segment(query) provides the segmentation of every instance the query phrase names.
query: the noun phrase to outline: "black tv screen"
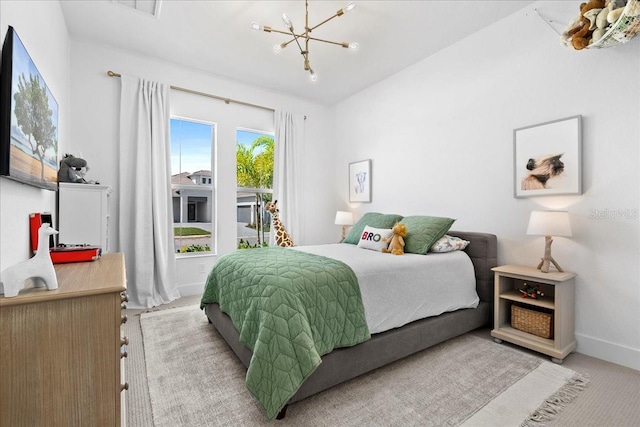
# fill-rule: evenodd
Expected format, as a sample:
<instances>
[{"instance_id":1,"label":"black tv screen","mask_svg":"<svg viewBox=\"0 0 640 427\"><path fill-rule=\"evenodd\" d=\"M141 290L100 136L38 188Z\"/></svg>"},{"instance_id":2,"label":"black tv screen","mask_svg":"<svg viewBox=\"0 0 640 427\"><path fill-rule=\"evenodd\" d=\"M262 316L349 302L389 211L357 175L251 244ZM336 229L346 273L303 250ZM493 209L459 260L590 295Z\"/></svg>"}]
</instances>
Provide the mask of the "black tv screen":
<instances>
[{"instance_id":1,"label":"black tv screen","mask_svg":"<svg viewBox=\"0 0 640 427\"><path fill-rule=\"evenodd\" d=\"M58 104L13 27L9 26L7 31L2 50L2 58L0 80L0 175L25 183L50 190L57 190L58 152Z\"/></svg>"}]
</instances>

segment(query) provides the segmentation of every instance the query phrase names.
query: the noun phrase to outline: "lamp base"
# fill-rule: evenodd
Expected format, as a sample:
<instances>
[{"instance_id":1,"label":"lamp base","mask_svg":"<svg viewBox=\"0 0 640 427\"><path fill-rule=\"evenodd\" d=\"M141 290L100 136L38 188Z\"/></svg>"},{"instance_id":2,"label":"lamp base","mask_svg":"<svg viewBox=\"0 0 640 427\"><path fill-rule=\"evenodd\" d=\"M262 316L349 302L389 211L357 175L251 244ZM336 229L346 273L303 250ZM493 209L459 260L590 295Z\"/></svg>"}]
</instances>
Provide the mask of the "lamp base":
<instances>
[{"instance_id":1,"label":"lamp base","mask_svg":"<svg viewBox=\"0 0 640 427\"><path fill-rule=\"evenodd\" d=\"M564 271L555 260L551 255L551 245L553 240L551 236L545 236L545 249L544 256L541 260L537 267L541 272L545 273L549 272L550 263L554 265L559 272L564 272Z\"/></svg>"},{"instance_id":2,"label":"lamp base","mask_svg":"<svg viewBox=\"0 0 640 427\"><path fill-rule=\"evenodd\" d=\"M537 267L537 269L541 270L541 272L546 273L550 272L549 271L550 263L554 265L558 272L564 272L564 271L559 265L553 258L554 257L551 257L547 259L541 257L541 260Z\"/></svg>"},{"instance_id":3,"label":"lamp base","mask_svg":"<svg viewBox=\"0 0 640 427\"><path fill-rule=\"evenodd\" d=\"M341 243L345 240L346 236L346 227L344 224L342 227L342 231L340 243Z\"/></svg>"}]
</instances>

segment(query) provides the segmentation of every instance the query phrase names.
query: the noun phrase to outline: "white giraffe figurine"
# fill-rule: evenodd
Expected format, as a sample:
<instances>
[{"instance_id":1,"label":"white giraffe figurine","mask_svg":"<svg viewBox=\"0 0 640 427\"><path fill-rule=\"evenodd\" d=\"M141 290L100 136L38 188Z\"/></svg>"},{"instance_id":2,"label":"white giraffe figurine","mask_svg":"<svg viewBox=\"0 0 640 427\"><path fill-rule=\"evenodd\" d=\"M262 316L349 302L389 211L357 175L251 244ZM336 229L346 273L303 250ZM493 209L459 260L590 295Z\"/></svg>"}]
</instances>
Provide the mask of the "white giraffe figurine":
<instances>
[{"instance_id":1,"label":"white giraffe figurine","mask_svg":"<svg viewBox=\"0 0 640 427\"><path fill-rule=\"evenodd\" d=\"M49 248L49 236L59 233L47 223L43 223L39 229L38 234L38 247L35 256L27 260L6 269L0 273L0 293L4 293L4 297L16 297L23 286L25 280L32 279L34 287L42 287L46 286L48 290L54 290L58 288L58 284L56 275L51 258Z\"/></svg>"},{"instance_id":2,"label":"white giraffe figurine","mask_svg":"<svg viewBox=\"0 0 640 427\"><path fill-rule=\"evenodd\" d=\"M279 217L279 211L277 207L277 200L272 202L268 202L265 206L265 210L271 213L273 223L273 227L275 230L275 240L277 245L284 247L291 247L295 246L293 240L286 230L284 226Z\"/></svg>"}]
</instances>

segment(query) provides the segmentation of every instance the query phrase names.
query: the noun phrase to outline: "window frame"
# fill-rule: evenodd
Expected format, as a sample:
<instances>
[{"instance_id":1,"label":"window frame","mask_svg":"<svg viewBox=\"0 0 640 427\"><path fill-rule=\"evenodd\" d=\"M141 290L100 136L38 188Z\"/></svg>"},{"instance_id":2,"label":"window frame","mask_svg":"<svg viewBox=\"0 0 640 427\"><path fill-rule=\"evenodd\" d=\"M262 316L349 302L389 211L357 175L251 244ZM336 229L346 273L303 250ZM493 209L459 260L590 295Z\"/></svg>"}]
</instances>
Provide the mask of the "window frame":
<instances>
[{"instance_id":1,"label":"window frame","mask_svg":"<svg viewBox=\"0 0 640 427\"><path fill-rule=\"evenodd\" d=\"M217 256L218 238L217 227L218 221L216 197L217 195L216 180L213 178L218 169L216 154L218 139L218 125L216 122L179 115L170 115L170 121L177 120L211 126L211 153L210 166L211 178L208 178L209 183L203 183L191 185L183 184L171 184L172 195L171 200L172 214L173 212L173 192L183 190L193 190L195 186L203 190L209 189L211 192L211 236L208 242L211 251L181 253L174 250L174 254L177 259L183 258L206 257ZM182 219L189 213L184 211L182 201L180 204L180 218ZM182 148L180 151L180 169L182 169ZM201 181L208 179L205 177L201 177ZM186 223L182 221L177 224L184 224ZM172 222L172 229L174 228L173 224L176 224Z\"/></svg>"},{"instance_id":2,"label":"window frame","mask_svg":"<svg viewBox=\"0 0 640 427\"><path fill-rule=\"evenodd\" d=\"M238 185L236 174L236 211L239 205L237 200L241 194L259 196L262 202L262 196L269 194L273 195L273 188L267 189L245 187ZM265 131L246 127L238 126L235 131L236 149L237 151L238 133L240 131L271 137L275 144L275 131ZM247 236L238 236L236 232L236 244L238 245L240 241ZM260 235L260 228L256 228L256 234ZM264 237L265 232L262 230L262 237ZM275 156L273 160L275 166ZM266 243L269 243L269 239L267 239ZM262 240L259 237L258 240Z\"/></svg>"}]
</instances>

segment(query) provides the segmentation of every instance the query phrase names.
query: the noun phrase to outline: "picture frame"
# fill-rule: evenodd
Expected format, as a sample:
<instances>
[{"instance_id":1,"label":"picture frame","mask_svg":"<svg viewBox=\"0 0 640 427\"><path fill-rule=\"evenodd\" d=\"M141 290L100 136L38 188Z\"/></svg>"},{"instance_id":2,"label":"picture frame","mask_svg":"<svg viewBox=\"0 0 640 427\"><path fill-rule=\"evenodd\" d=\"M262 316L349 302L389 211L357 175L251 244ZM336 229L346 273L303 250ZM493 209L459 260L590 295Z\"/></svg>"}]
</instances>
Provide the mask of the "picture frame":
<instances>
[{"instance_id":1,"label":"picture frame","mask_svg":"<svg viewBox=\"0 0 640 427\"><path fill-rule=\"evenodd\" d=\"M349 163L349 203L367 203L371 202L371 159Z\"/></svg>"},{"instance_id":2,"label":"picture frame","mask_svg":"<svg viewBox=\"0 0 640 427\"><path fill-rule=\"evenodd\" d=\"M3 43L0 82L0 175L23 183L49 190L57 191L58 160L58 105L49 88L13 27L9 26Z\"/></svg>"},{"instance_id":3,"label":"picture frame","mask_svg":"<svg viewBox=\"0 0 640 427\"><path fill-rule=\"evenodd\" d=\"M562 195L582 195L582 115L577 115L560 119L516 129L513 131L514 183L514 198L520 198L539 196Z\"/></svg>"}]
</instances>

